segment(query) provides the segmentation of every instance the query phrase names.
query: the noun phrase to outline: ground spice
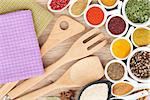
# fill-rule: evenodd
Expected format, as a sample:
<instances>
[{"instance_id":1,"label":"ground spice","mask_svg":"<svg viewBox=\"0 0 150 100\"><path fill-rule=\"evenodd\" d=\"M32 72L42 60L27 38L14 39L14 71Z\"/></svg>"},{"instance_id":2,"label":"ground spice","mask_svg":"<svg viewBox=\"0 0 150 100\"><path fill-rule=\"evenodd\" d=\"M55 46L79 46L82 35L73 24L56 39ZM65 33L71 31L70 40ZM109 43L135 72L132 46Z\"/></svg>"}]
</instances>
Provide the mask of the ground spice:
<instances>
[{"instance_id":1,"label":"ground spice","mask_svg":"<svg viewBox=\"0 0 150 100\"><path fill-rule=\"evenodd\" d=\"M118 0L101 0L102 3L106 6L113 6L116 2Z\"/></svg>"},{"instance_id":2,"label":"ground spice","mask_svg":"<svg viewBox=\"0 0 150 100\"><path fill-rule=\"evenodd\" d=\"M111 63L108 68L107 71L108 75L111 79L116 81L121 79L124 75L124 70L125 72L123 65L117 62L113 63Z\"/></svg>"},{"instance_id":3,"label":"ground spice","mask_svg":"<svg viewBox=\"0 0 150 100\"><path fill-rule=\"evenodd\" d=\"M87 12L86 16L89 23L93 25L97 25L101 24L104 19L104 13L102 9L98 7L91 7Z\"/></svg>"},{"instance_id":4,"label":"ground spice","mask_svg":"<svg viewBox=\"0 0 150 100\"><path fill-rule=\"evenodd\" d=\"M119 39L115 41L112 45L112 51L115 56L122 59L128 56L131 50L131 46L129 42L125 39Z\"/></svg>"},{"instance_id":5,"label":"ground spice","mask_svg":"<svg viewBox=\"0 0 150 100\"><path fill-rule=\"evenodd\" d=\"M118 35L124 32L126 28L126 24L124 20L125 19L120 18L122 17L116 16L114 17L112 17L108 23L108 28L111 33L115 35Z\"/></svg>"},{"instance_id":6,"label":"ground spice","mask_svg":"<svg viewBox=\"0 0 150 100\"><path fill-rule=\"evenodd\" d=\"M145 78L149 78L150 76L150 52L145 51L141 51L136 53L135 53L131 59L130 62L130 67L133 74L137 77L142 79Z\"/></svg>"},{"instance_id":7,"label":"ground spice","mask_svg":"<svg viewBox=\"0 0 150 100\"><path fill-rule=\"evenodd\" d=\"M72 5L71 12L73 15L81 15L85 10L87 6L88 2L88 0L77 0L77 2L76 2Z\"/></svg>"},{"instance_id":8,"label":"ground spice","mask_svg":"<svg viewBox=\"0 0 150 100\"><path fill-rule=\"evenodd\" d=\"M139 28L135 30L133 34L133 39L134 43L138 46L145 46L150 44L150 30L143 28Z\"/></svg>"},{"instance_id":9,"label":"ground spice","mask_svg":"<svg viewBox=\"0 0 150 100\"><path fill-rule=\"evenodd\" d=\"M56 10L60 10L64 8L66 5L67 7L67 3L68 4L70 0L52 0L50 4L51 8L51 9Z\"/></svg>"},{"instance_id":10,"label":"ground spice","mask_svg":"<svg viewBox=\"0 0 150 100\"><path fill-rule=\"evenodd\" d=\"M118 96L122 96L132 91L134 87L131 85L127 83L120 82L120 83L115 84L113 87L113 94L117 95Z\"/></svg>"}]
</instances>

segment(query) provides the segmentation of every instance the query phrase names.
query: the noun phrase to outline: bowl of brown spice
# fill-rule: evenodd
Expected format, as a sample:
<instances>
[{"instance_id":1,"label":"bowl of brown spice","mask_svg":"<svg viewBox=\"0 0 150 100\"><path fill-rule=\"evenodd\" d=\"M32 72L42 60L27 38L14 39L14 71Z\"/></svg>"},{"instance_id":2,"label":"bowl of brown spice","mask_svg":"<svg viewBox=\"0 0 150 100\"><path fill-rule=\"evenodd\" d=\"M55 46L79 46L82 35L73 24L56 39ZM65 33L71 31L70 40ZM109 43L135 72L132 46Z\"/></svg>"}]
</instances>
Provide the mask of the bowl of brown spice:
<instances>
[{"instance_id":1,"label":"bowl of brown spice","mask_svg":"<svg viewBox=\"0 0 150 100\"><path fill-rule=\"evenodd\" d=\"M129 55L129 56L127 60L127 67L129 75L135 80L139 82L150 82L150 48L148 47L140 47L136 49Z\"/></svg>"},{"instance_id":2,"label":"bowl of brown spice","mask_svg":"<svg viewBox=\"0 0 150 100\"><path fill-rule=\"evenodd\" d=\"M127 72L126 68L124 67L126 67L125 63L120 60L110 60L112 61L108 62L105 68L105 77L110 81L114 83L119 81L123 81L125 79Z\"/></svg>"}]
</instances>

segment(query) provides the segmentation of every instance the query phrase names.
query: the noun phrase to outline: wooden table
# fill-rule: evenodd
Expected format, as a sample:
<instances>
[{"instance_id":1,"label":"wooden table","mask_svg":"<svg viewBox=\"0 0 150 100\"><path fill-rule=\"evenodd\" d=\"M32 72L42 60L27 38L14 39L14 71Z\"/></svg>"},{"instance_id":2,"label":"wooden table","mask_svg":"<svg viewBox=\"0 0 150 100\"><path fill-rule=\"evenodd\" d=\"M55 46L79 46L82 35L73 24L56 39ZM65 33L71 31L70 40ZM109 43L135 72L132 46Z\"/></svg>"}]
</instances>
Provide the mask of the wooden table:
<instances>
[{"instance_id":1,"label":"wooden table","mask_svg":"<svg viewBox=\"0 0 150 100\"><path fill-rule=\"evenodd\" d=\"M80 34L71 38L70 39L65 41L58 46L53 49L46 54L43 58L44 65L45 67L51 64L56 61L62 56L63 56L66 51L67 51L74 41L78 39L79 37L85 33L85 32L84 32ZM105 27L103 27L102 30L103 34L104 32L106 36L108 41L109 41L108 45L104 47L100 50L93 55L95 55L99 56L100 59L104 67L106 64L106 63L112 59L113 59L112 55L110 53L110 49L109 51L110 44L112 40L112 37L109 36L105 30ZM34 87L27 92L30 92L36 89L44 86L50 84L59 78L70 66L71 65L76 62L72 62L64 66L63 67L63 68L58 70L55 72L42 82L40 83L35 87ZM52 28L54 24L56 19L61 15L64 14L69 15L68 12L68 10L66 10L60 13L54 14L54 18L52 22L50 22L48 26L43 33L43 34L39 39L40 46L44 45L43 44L46 40L49 35ZM40 4L40 5L46 9L47 9L46 3L47 5L47 0L36 0L36 2ZM50 93L46 96L57 96L55 95L59 96L59 94L61 91L70 90L68 89L64 89L62 90L56 91L52 93ZM76 20L77 20L86 26L87 26L87 27L86 31L90 30L91 28L86 25L83 19L83 17L79 17L81 18L76 18ZM47 100L43 98L45 97L41 97L41 98L38 99L41 100ZM72 90L77 90L77 94L80 89L74 89ZM93 0L95 1L97 0Z\"/></svg>"}]
</instances>

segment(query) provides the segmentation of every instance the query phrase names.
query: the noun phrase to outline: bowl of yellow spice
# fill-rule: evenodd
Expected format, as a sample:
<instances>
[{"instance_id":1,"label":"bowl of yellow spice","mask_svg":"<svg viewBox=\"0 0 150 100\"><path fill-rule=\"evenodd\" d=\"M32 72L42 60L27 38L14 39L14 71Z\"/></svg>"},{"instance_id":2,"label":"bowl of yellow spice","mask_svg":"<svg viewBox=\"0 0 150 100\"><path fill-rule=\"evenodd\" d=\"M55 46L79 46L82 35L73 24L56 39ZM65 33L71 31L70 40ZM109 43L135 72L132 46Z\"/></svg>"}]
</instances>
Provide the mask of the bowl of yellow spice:
<instances>
[{"instance_id":1,"label":"bowl of yellow spice","mask_svg":"<svg viewBox=\"0 0 150 100\"><path fill-rule=\"evenodd\" d=\"M113 41L111 44L110 50L112 55L113 55L114 58L121 60L126 60L131 52L133 51L133 46L130 40L126 37L119 37L121 38L117 38L114 40Z\"/></svg>"},{"instance_id":2,"label":"bowl of yellow spice","mask_svg":"<svg viewBox=\"0 0 150 100\"><path fill-rule=\"evenodd\" d=\"M111 9L117 6L120 0L98 0L99 3L107 9Z\"/></svg>"},{"instance_id":3,"label":"bowl of yellow spice","mask_svg":"<svg viewBox=\"0 0 150 100\"><path fill-rule=\"evenodd\" d=\"M133 29L131 33L130 32L131 36L131 40L134 46L137 47L147 46L150 45L150 28L148 27L138 27L134 29Z\"/></svg>"},{"instance_id":4,"label":"bowl of yellow spice","mask_svg":"<svg viewBox=\"0 0 150 100\"><path fill-rule=\"evenodd\" d=\"M85 10L91 2L93 0L73 0L73 1L69 7L69 12L71 16L75 17L79 17L83 15L85 11Z\"/></svg>"}]
</instances>

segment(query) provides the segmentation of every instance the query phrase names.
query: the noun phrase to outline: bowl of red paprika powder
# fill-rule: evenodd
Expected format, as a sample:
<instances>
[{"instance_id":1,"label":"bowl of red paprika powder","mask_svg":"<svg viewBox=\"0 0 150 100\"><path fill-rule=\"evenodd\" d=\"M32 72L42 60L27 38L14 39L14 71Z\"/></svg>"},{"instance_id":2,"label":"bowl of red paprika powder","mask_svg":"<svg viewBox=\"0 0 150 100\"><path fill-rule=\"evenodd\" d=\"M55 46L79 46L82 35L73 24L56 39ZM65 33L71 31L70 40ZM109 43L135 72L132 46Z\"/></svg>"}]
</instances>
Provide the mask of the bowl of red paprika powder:
<instances>
[{"instance_id":1,"label":"bowl of red paprika powder","mask_svg":"<svg viewBox=\"0 0 150 100\"><path fill-rule=\"evenodd\" d=\"M53 12L60 12L67 8L71 3L71 0L49 0L47 4L48 9Z\"/></svg>"},{"instance_id":2,"label":"bowl of red paprika powder","mask_svg":"<svg viewBox=\"0 0 150 100\"><path fill-rule=\"evenodd\" d=\"M92 27L100 27L104 25L106 21L107 17L105 8L97 4L93 4L91 5L85 10L84 19L87 24Z\"/></svg>"}]
</instances>

